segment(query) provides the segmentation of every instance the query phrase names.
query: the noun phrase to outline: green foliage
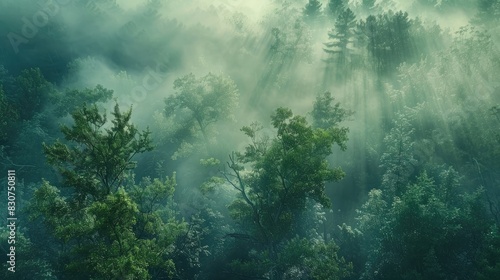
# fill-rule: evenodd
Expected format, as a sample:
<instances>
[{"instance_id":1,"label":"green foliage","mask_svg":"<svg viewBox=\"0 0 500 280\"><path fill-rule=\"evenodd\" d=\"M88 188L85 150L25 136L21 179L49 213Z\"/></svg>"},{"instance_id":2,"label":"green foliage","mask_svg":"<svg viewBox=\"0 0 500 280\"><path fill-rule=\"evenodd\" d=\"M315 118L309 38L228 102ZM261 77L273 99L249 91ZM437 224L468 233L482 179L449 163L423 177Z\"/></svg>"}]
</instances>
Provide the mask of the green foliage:
<instances>
[{"instance_id":1,"label":"green foliage","mask_svg":"<svg viewBox=\"0 0 500 280\"><path fill-rule=\"evenodd\" d=\"M53 93L52 85L44 78L39 68L30 68L22 71L20 75L16 79L16 83L18 92L16 97L17 105L19 109L20 119L25 120L31 119L36 113L40 113Z\"/></svg>"},{"instance_id":2,"label":"green foliage","mask_svg":"<svg viewBox=\"0 0 500 280\"><path fill-rule=\"evenodd\" d=\"M89 274L98 279L106 278L111 279L125 279L132 276L138 279L149 279L147 270L148 266L148 256L141 250L148 250L147 242L141 240L137 240L132 228L137 222L136 217L139 211L137 206L123 189L119 190L106 196L102 201L97 201L91 204L85 211L88 215L89 222L88 227L88 234L95 234L99 237L94 244L89 244L83 248L79 248L75 251L88 256L83 260L83 266L89 269ZM81 270L82 263L75 263L69 265L68 270L76 272Z\"/></svg>"},{"instance_id":3,"label":"green foliage","mask_svg":"<svg viewBox=\"0 0 500 280\"><path fill-rule=\"evenodd\" d=\"M166 244L173 242L178 231L179 230L163 231L167 228L172 226L173 230L176 226L174 218L176 213L172 209L164 206L173 204L172 197L174 193L176 184L175 173L174 176L165 178L163 181L157 178L152 180L147 177L143 179L139 185L133 187L130 192L133 199L137 204L139 209L139 214L137 218L138 221L135 229L140 229L139 234L140 237L153 237L161 234L165 239L162 241Z\"/></svg>"},{"instance_id":4,"label":"green foliage","mask_svg":"<svg viewBox=\"0 0 500 280\"><path fill-rule=\"evenodd\" d=\"M335 20L339 15L341 13L345 10L345 0L329 0L328 3L328 8L324 10L326 10L328 16Z\"/></svg>"},{"instance_id":5,"label":"green foliage","mask_svg":"<svg viewBox=\"0 0 500 280\"><path fill-rule=\"evenodd\" d=\"M285 244L279 260L280 270L284 270L284 279L310 279L321 280L326 279L337 280L344 279L350 275L352 268L352 264L348 263L342 258L337 255L339 248L335 243L316 240L293 238Z\"/></svg>"},{"instance_id":6,"label":"green foliage","mask_svg":"<svg viewBox=\"0 0 500 280\"><path fill-rule=\"evenodd\" d=\"M469 194L458 194L457 173L451 169L444 171L438 176L439 185L424 173L418 179L417 183L409 186L400 198L396 198L390 207L386 208L379 191L377 196L372 195L359 214L360 227L366 236L371 236L367 244L374 244L369 250L369 257L366 268L365 279L401 279L402 274L407 279L469 279L474 277L478 270L478 260L484 245L484 239L488 230L488 222L485 209L481 202L482 190Z\"/></svg>"},{"instance_id":7,"label":"green foliage","mask_svg":"<svg viewBox=\"0 0 500 280\"><path fill-rule=\"evenodd\" d=\"M389 12L376 16L370 15L363 24L364 28L362 32L366 38L368 52L371 56L376 70L382 74L394 71L400 63L410 60L414 54L411 44L411 35L409 31L412 25L412 20L410 20L407 13L402 11L396 12L389 11Z\"/></svg>"},{"instance_id":8,"label":"green foliage","mask_svg":"<svg viewBox=\"0 0 500 280\"><path fill-rule=\"evenodd\" d=\"M240 273L244 273L243 275L263 275L263 279L281 279L285 280L300 279L313 279L318 280L329 279L336 280L345 279L351 274L352 268L352 264L347 262L341 257L337 255L339 248L334 242L325 242L321 240L294 237L280 245L280 252L276 259L272 259L270 255L266 252L251 251L249 255L250 261L244 262L238 260L232 261L232 269L238 271L234 275L241 275Z\"/></svg>"},{"instance_id":9,"label":"green foliage","mask_svg":"<svg viewBox=\"0 0 500 280\"><path fill-rule=\"evenodd\" d=\"M5 67L4 65L0 64L0 84L2 84L4 88L4 90L7 89L7 91L11 90L14 88L15 80L9 72Z\"/></svg>"},{"instance_id":10,"label":"green foliage","mask_svg":"<svg viewBox=\"0 0 500 280\"><path fill-rule=\"evenodd\" d=\"M189 211L194 214L190 215L188 230L178 238L176 249L174 253L177 257L175 259L176 269L179 273L179 278L188 279L223 279L223 276L230 267L229 263L234 259L231 253L232 248L240 253L244 251L227 235L234 232L233 224L228 221L229 216L226 208L233 198L234 192L227 184L224 178L213 176L201 184L200 189L202 196L190 199L191 204Z\"/></svg>"},{"instance_id":11,"label":"green foliage","mask_svg":"<svg viewBox=\"0 0 500 280\"><path fill-rule=\"evenodd\" d=\"M61 174L64 180L63 185L71 190L62 195L59 189L45 181L35 192L30 205L31 219L43 221L49 231L66 248L59 257L64 266L63 271L58 272L64 277L70 275L74 279L150 279L154 275L162 274L170 277L174 276L175 268L171 258L172 245L179 234L185 230L184 224L175 220L175 212L166 206L175 192L175 177L162 181L158 179L144 179L140 186L129 186L127 175L136 165L132 160L134 155L152 150L149 131L139 132L130 122L131 110L122 114L116 105L113 114L114 118L109 127L105 115L99 113L96 106L89 108L85 106L72 114L75 123L71 128L64 125L61 129L67 141L74 142L71 147L59 141L52 145L43 145L48 160Z\"/></svg>"},{"instance_id":12,"label":"green foliage","mask_svg":"<svg viewBox=\"0 0 500 280\"><path fill-rule=\"evenodd\" d=\"M197 80L193 74L187 75L174 81L174 89L179 91L174 96L167 98L165 113L168 116L181 114L175 110L188 110L191 118L195 120L200 130L205 130L207 126L219 120L233 117L232 113L238 101L238 92L234 83L228 78L209 73L209 74Z\"/></svg>"},{"instance_id":13,"label":"green foliage","mask_svg":"<svg viewBox=\"0 0 500 280\"><path fill-rule=\"evenodd\" d=\"M343 173L339 168L331 169L326 159L332 152L332 145L340 139L334 130L326 130L319 128L314 128L301 116L294 116L291 110L280 107L272 117L272 124L277 134L273 140L258 136L259 126L255 124L241 129L252 141L243 154L239 153L231 155L228 165L232 173L223 173L227 180L240 194L240 198L234 201L230 206L231 216L249 231L252 238L265 245L266 251L271 263L276 263L278 256L279 246L291 232L295 218L300 213L305 210L307 198L316 201L324 207L330 206L330 202L325 192L325 183L329 181L337 181L343 177ZM282 274L272 268L270 272L272 278ZM251 166L250 170L246 171L244 165Z\"/></svg>"},{"instance_id":14,"label":"green foliage","mask_svg":"<svg viewBox=\"0 0 500 280\"><path fill-rule=\"evenodd\" d=\"M180 147L176 154L181 156L185 154L190 154L190 149L185 149L194 145L200 145L200 140L206 148L212 143L215 135L215 125L218 121L235 119L233 113L237 106L239 94L236 85L230 78L209 73L208 75L197 79L194 74L189 74L174 81L174 88L177 92L166 99L165 116L177 123L184 125L176 130L172 138L177 141L182 140Z\"/></svg>"},{"instance_id":15,"label":"green foliage","mask_svg":"<svg viewBox=\"0 0 500 280\"><path fill-rule=\"evenodd\" d=\"M207 245L207 239L210 239L210 235L216 230L213 227L216 223L212 221L208 221L202 217L209 218L201 213L192 216L187 227L177 239L175 245L175 249L172 254L174 261L175 259L176 269L175 279L198 279L203 269L206 270L210 268L202 267L204 259L211 255L211 252L217 253L215 248L217 245L215 240L209 240L214 242ZM211 211L211 209L207 209L207 213Z\"/></svg>"},{"instance_id":16,"label":"green foliage","mask_svg":"<svg viewBox=\"0 0 500 280\"><path fill-rule=\"evenodd\" d=\"M351 63L351 57L354 51L354 46L356 38L356 15L348 8L339 13L333 29L327 34L330 41L324 44L326 48L323 49L330 57L325 61L331 63L336 62L341 71L345 71L346 66Z\"/></svg>"},{"instance_id":17,"label":"green foliage","mask_svg":"<svg viewBox=\"0 0 500 280\"><path fill-rule=\"evenodd\" d=\"M495 77L500 75L500 56L495 41L489 31L472 25L461 28L456 34L453 46L437 53L432 57L413 65L402 65L399 72L400 82L396 102L400 104L413 104L422 103L415 117L409 118L413 132L412 150L408 150L419 163L426 164L447 162L452 163L467 180L468 184L485 186L487 203L491 205L493 216L498 216L499 195L497 185L500 149L498 143L498 119L491 107L496 103L498 88ZM474 94L481 91L480 95Z\"/></svg>"},{"instance_id":18,"label":"green foliage","mask_svg":"<svg viewBox=\"0 0 500 280\"><path fill-rule=\"evenodd\" d=\"M149 130L140 133L135 126L129 123L132 111L121 113L117 104L114 109L111 128L104 128L106 124L106 116L99 113L95 105L90 107L84 106L72 114L75 123L71 128L64 125L61 129L67 141L72 141L78 144L70 147L59 141L50 146L44 143L44 149L49 163L55 167L64 177L66 186L74 188L76 197L81 203L89 197L93 200L100 200L119 188L122 182L126 171L134 168L135 164L131 159L137 154L152 150Z\"/></svg>"},{"instance_id":19,"label":"green foliage","mask_svg":"<svg viewBox=\"0 0 500 280\"><path fill-rule=\"evenodd\" d=\"M406 108L402 113L398 113L394 122L394 126L384 138L384 143L386 147L386 151L381 157L381 167L385 169L385 172L382 179L382 184L385 191L389 198L400 195L404 190L403 188L409 183L410 177L413 173L416 167L417 162L414 156L414 130L412 127L411 122L415 115L418 111L418 107L415 109Z\"/></svg>"},{"instance_id":20,"label":"green foliage","mask_svg":"<svg viewBox=\"0 0 500 280\"><path fill-rule=\"evenodd\" d=\"M82 90L68 90L56 98L55 99L55 106L54 110L57 117L63 117L75 111L79 108L86 104L94 104L98 102L105 102L111 99L113 92L112 90L109 90L98 84L94 89L87 88Z\"/></svg>"},{"instance_id":21,"label":"green foliage","mask_svg":"<svg viewBox=\"0 0 500 280\"><path fill-rule=\"evenodd\" d=\"M360 230L347 225L344 223L338 227L337 236L336 235L335 240L339 247L338 254L340 256L346 260L346 262L351 263L353 269L351 275L345 279L360 279L361 273L366 261L365 247L367 244L362 242L365 238L364 234Z\"/></svg>"},{"instance_id":22,"label":"green foliage","mask_svg":"<svg viewBox=\"0 0 500 280\"><path fill-rule=\"evenodd\" d=\"M477 279L480 280L495 279L500 277L500 235L498 226L494 226L488 234L487 233L486 240L487 248L483 252L480 265L482 269L478 273Z\"/></svg>"},{"instance_id":23,"label":"green foliage","mask_svg":"<svg viewBox=\"0 0 500 280\"><path fill-rule=\"evenodd\" d=\"M8 134L11 131L13 126L16 122L18 118L18 113L12 103L8 101L3 90L1 83L0 84L0 145L5 145L9 139L13 136Z\"/></svg>"},{"instance_id":24,"label":"green foliage","mask_svg":"<svg viewBox=\"0 0 500 280\"><path fill-rule=\"evenodd\" d=\"M384 217L387 210L387 202L383 199L382 190L374 189L369 192L367 201L358 212L357 219L361 229L365 232L370 229L379 229L383 227L385 222Z\"/></svg>"},{"instance_id":25,"label":"green foliage","mask_svg":"<svg viewBox=\"0 0 500 280\"><path fill-rule=\"evenodd\" d=\"M48 181L43 181L40 187L35 191L30 207L34 210L30 214L30 219L35 219L42 214L51 213L51 215L49 215L44 218L44 222L53 230L53 234L62 239L67 239L65 236L64 229L61 225L69 222L63 218L71 213L67 200L63 197L61 197L59 189L51 185Z\"/></svg>"},{"instance_id":26,"label":"green foliage","mask_svg":"<svg viewBox=\"0 0 500 280\"><path fill-rule=\"evenodd\" d=\"M136 222L135 217L139 211L137 205L133 203L127 193L122 189L119 190L105 198L104 201L97 201L88 209L89 214L96 217L93 222L95 228L99 234L104 236L123 235L125 239L132 232L127 232ZM117 232L111 232L109 225L115 225L116 223L117 227L113 228ZM108 213L114 213L114 216L107 216ZM115 238L119 240L123 238Z\"/></svg>"},{"instance_id":27,"label":"green foliage","mask_svg":"<svg viewBox=\"0 0 500 280\"><path fill-rule=\"evenodd\" d=\"M317 18L317 17L321 15L321 10L322 4L320 1L316 0L309 0L305 7L303 9L303 13L307 21L308 20L313 20Z\"/></svg>"},{"instance_id":28,"label":"green foliage","mask_svg":"<svg viewBox=\"0 0 500 280\"><path fill-rule=\"evenodd\" d=\"M347 110L340 107L340 102L333 104L334 100L333 96L329 91L324 93L316 96L316 100L315 100L311 114L313 119L313 126L316 128L320 128L326 130L330 130L332 134L336 136L335 143L338 144L343 151L347 148L346 145L348 138L347 134L350 130L346 127L339 127L339 124L343 121L348 117L353 114L352 112Z\"/></svg>"},{"instance_id":29,"label":"green foliage","mask_svg":"<svg viewBox=\"0 0 500 280\"><path fill-rule=\"evenodd\" d=\"M1 260L2 262L0 276L3 279L17 279L50 280L54 280L58 279L53 267L46 261L34 254L35 249L34 245L18 227L16 230L16 243L9 245L8 241L9 231L4 229L0 234L0 242L2 245L0 248L2 255ZM15 255L16 259L15 272L8 271L10 265L8 264L9 258L6 254L10 254L10 247L15 246Z\"/></svg>"}]
</instances>

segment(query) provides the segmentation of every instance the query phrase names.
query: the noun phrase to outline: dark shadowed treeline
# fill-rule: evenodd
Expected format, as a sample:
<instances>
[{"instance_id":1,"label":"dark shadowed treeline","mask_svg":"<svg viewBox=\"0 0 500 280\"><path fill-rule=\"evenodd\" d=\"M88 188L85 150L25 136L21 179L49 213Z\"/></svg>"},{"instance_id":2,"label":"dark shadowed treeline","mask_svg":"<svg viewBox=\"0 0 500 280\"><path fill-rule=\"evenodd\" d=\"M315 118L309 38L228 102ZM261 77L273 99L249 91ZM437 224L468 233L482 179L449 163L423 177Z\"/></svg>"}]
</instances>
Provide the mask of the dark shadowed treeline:
<instances>
[{"instance_id":1,"label":"dark shadowed treeline","mask_svg":"<svg viewBox=\"0 0 500 280\"><path fill-rule=\"evenodd\" d=\"M0 167L2 187L13 183L9 170L15 170L15 189L1 188L0 213L5 222L15 204L16 228L0 230L1 279L365 279L465 279L500 279L500 0L267 0L249 1L69 0L19 1L7 0L0 2Z\"/></svg>"}]
</instances>

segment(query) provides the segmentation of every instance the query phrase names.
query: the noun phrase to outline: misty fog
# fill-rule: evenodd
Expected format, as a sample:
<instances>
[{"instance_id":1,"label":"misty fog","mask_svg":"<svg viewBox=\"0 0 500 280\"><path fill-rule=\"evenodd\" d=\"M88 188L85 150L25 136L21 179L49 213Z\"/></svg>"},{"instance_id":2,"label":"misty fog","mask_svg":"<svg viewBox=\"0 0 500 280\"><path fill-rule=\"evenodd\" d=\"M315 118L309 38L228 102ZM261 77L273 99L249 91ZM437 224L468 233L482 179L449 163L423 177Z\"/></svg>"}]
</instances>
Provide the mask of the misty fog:
<instances>
[{"instance_id":1,"label":"misty fog","mask_svg":"<svg viewBox=\"0 0 500 280\"><path fill-rule=\"evenodd\" d=\"M492 279L500 278L500 47L500 0L184 0L4 0L0 2L0 148L1 189L0 212L5 221L15 217L16 226L0 231L2 269L0 279Z\"/></svg>"}]
</instances>

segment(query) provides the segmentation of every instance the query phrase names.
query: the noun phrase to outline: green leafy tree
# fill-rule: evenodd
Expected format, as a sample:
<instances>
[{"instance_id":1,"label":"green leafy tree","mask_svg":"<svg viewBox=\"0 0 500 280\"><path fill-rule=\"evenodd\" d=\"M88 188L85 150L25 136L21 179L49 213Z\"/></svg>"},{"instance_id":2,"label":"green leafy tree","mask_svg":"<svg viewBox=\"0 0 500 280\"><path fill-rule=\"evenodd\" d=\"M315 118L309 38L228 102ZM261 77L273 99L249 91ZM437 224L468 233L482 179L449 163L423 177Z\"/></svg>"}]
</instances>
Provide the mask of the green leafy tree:
<instances>
[{"instance_id":1,"label":"green leafy tree","mask_svg":"<svg viewBox=\"0 0 500 280\"><path fill-rule=\"evenodd\" d=\"M327 91L324 93L317 96L312 109L311 115L313 119L313 125L315 128L319 128L327 130L331 129L334 130L334 135L337 135L345 137L344 139L338 139L337 143L344 149L346 148L345 144L347 140L347 136L348 131L349 131L347 127L339 127L338 124L342 122L354 112L352 112L341 107L339 102L334 104L334 99L331 93Z\"/></svg>"},{"instance_id":2,"label":"green leafy tree","mask_svg":"<svg viewBox=\"0 0 500 280\"><path fill-rule=\"evenodd\" d=\"M458 192L459 182L458 174L452 169L444 169L436 177L436 181L432 179L425 173L420 176L415 184L409 185L404 193L389 206L382 198L381 192L377 191L378 196L372 196L359 213L360 228L366 238L366 244L370 244L367 263L364 278L369 279L473 279L478 272L480 267L479 261L484 249L487 234L489 230L489 221L481 198L482 190L469 194Z\"/></svg>"},{"instance_id":3,"label":"green leafy tree","mask_svg":"<svg viewBox=\"0 0 500 280\"><path fill-rule=\"evenodd\" d=\"M169 256L172 244L183 227L182 223L177 222L165 206L174 191L175 178L168 178L164 181L157 179L144 181L138 186L134 186L130 172L135 168L133 157L137 154L152 150L149 130L140 132L130 121L132 111L121 112L116 104L112 114L114 118L109 125L105 114L100 114L95 105L90 107L85 106L71 114L75 122L72 127L62 126L62 131L67 141L74 144L65 144L59 141L51 145L44 144L44 151L48 161L62 176L64 189L60 189L45 181L35 192L30 207L30 212L33 219L41 220L60 245L57 266L62 267L61 278L70 275L74 279L149 279L155 275L163 279L173 275L175 267Z\"/></svg>"},{"instance_id":4,"label":"green leafy tree","mask_svg":"<svg viewBox=\"0 0 500 280\"><path fill-rule=\"evenodd\" d=\"M334 239L339 247L338 255L343 258L352 265L352 271L346 279L360 279L366 262L366 250L365 246L370 244L363 243L364 237L364 233L358 229L347 225L348 224L343 223L342 225L337 226L336 235Z\"/></svg>"},{"instance_id":5,"label":"green leafy tree","mask_svg":"<svg viewBox=\"0 0 500 280\"><path fill-rule=\"evenodd\" d=\"M389 11L389 12L376 16L370 15L366 20L364 34L366 37L368 51L372 58L376 70L380 73L388 73L395 70L402 62L409 61L414 53L411 44L411 37L410 30L413 22L408 17L408 13L400 11L396 12Z\"/></svg>"},{"instance_id":6,"label":"green leafy tree","mask_svg":"<svg viewBox=\"0 0 500 280\"><path fill-rule=\"evenodd\" d=\"M209 147L213 140L215 132L215 125L218 121L234 119L233 113L238 104L239 93L235 84L229 77L209 73L208 75L197 79L194 74L189 74L174 81L174 88L177 92L166 99L165 116L173 121L177 126L172 138L182 139L177 155L189 154L189 149L183 152L183 148L199 145L202 140L205 147Z\"/></svg>"},{"instance_id":7,"label":"green leafy tree","mask_svg":"<svg viewBox=\"0 0 500 280\"><path fill-rule=\"evenodd\" d=\"M385 194L379 189L372 189L368 194L367 202L364 203L359 210L356 210L356 214L357 228L362 235L361 238L356 239L349 245L360 248L361 258L363 265L354 267L354 275L361 275L365 274L367 270L371 269L372 265L372 260L377 258L382 249L380 241L380 232L382 229L386 229L388 222L388 217L387 213L389 208L387 202L384 198ZM343 242L339 242L343 249L347 245ZM349 260L351 260L348 254L342 254ZM360 277L360 279L369 278L370 277ZM353 260L353 263L358 263L357 261Z\"/></svg>"},{"instance_id":8,"label":"green leafy tree","mask_svg":"<svg viewBox=\"0 0 500 280\"><path fill-rule=\"evenodd\" d=\"M150 151L154 148L151 143L149 130L140 133L134 125L130 123L132 110L122 113L116 105L113 113L112 128L104 129L107 122L106 116L99 113L98 109L95 105L90 107L85 106L72 114L74 121L74 127L63 126L61 130L68 141L73 141L81 145L70 147L59 141L51 146L44 144L44 150L49 164L55 166L65 179L65 184L75 189L74 195L81 202L103 199L112 192L116 191L122 184L127 170L133 169L135 165L132 159L136 154ZM73 168L67 168L70 163Z\"/></svg>"},{"instance_id":9,"label":"green leafy tree","mask_svg":"<svg viewBox=\"0 0 500 280\"><path fill-rule=\"evenodd\" d=\"M395 196L400 196L404 191L404 189L410 181L410 178L416 168L417 162L414 156L414 145L415 147L414 134L415 131L411 123L419 108L415 109L406 108L402 113L397 113L394 123L394 127L389 132L384 139L384 142L386 149L381 158L381 166L385 171L382 179L382 183L384 190L390 199Z\"/></svg>"},{"instance_id":10,"label":"green leafy tree","mask_svg":"<svg viewBox=\"0 0 500 280\"><path fill-rule=\"evenodd\" d=\"M259 136L260 127L255 124L241 129L253 142L246 148L244 153L236 153L231 156L228 165L230 172L223 173L228 182L238 191L240 197L230 205L231 216L244 226L248 233L240 235L262 244L263 252L267 257L269 263L266 272L271 279L281 279L284 271L275 266L278 261L282 243L292 234L291 230L298 215L304 211L308 199L315 201L325 207L330 206L330 201L325 192L325 182L340 180L344 174L339 167L331 170L326 159L332 152L333 144L344 145L346 131L338 131L315 128L308 124L305 118L301 116L294 116L290 109L278 108L272 118L272 125L278 131L274 140ZM245 166L251 168L246 171Z\"/></svg>"}]
</instances>

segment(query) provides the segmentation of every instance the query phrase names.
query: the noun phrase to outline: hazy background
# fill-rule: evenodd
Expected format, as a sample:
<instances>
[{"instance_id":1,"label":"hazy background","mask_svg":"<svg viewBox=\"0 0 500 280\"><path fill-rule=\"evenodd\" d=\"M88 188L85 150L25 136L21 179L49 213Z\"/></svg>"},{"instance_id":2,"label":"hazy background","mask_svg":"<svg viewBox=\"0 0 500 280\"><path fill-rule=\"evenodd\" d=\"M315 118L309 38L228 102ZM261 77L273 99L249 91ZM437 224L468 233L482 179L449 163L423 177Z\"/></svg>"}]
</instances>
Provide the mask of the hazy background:
<instances>
[{"instance_id":1,"label":"hazy background","mask_svg":"<svg viewBox=\"0 0 500 280\"><path fill-rule=\"evenodd\" d=\"M134 122L155 127L154 117L163 111L163 100L173 94L172 81L189 73L200 77L210 73L224 75L235 81L240 94L239 105L234 122L219 124L219 140L232 149L242 148L241 138L238 128L252 121L267 122L272 111L278 106L286 106L301 114L309 112L316 94L330 90L336 99L346 108L355 112L347 124L351 131L348 151L335 156L335 163L345 167L352 166L354 158L359 157L360 150L374 152L379 149L384 135L380 130L391 121L386 119L394 109L388 102L387 90L407 82L395 69L383 77L360 67L342 80L334 80L326 74L324 43L328 41L327 33L334 27L334 21L323 14L319 24L300 23L299 31L292 26L302 19L302 10L307 1L93 1L76 0L61 4L56 1L25 1L3 1L1 10L1 62L13 76L28 67L39 67L46 78L59 89L92 87L99 84L114 91L114 97L123 105L134 105ZM392 1L376 1L378 14L391 9L408 11L410 20L419 20L427 46L423 50L421 42L411 41L416 51L409 63L433 60L432 55L448 48L460 27L465 26L477 13L476 6L465 1ZM19 44L19 53L15 53L6 36L11 32L22 35L23 17L31 21L37 12L50 7L53 13L28 43ZM284 49L273 54L270 49L276 41L272 34L272 28L278 28L287 35ZM365 19L367 15L360 1L349 1L349 7L358 14L357 19ZM368 174L364 180L376 185L378 174ZM143 85L144 81L151 84L146 91L135 91L134 87ZM348 171L343 184L349 185L350 175ZM114 100L107 105L108 110L112 108ZM328 1L320 1L326 8ZM158 74L151 79L153 72Z\"/></svg>"}]
</instances>

